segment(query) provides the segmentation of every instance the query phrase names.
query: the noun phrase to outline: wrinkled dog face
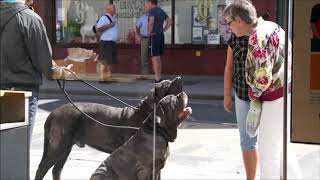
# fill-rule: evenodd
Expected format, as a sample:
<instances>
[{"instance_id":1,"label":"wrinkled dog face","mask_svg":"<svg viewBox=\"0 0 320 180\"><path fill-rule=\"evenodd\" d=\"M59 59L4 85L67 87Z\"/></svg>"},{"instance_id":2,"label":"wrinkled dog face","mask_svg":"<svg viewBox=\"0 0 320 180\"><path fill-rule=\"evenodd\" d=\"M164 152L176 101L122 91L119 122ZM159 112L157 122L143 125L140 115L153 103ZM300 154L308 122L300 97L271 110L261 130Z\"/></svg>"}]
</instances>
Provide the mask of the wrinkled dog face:
<instances>
[{"instance_id":1,"label":"wrinkled dog face","mask_svg":"<svg viewBox=\"0 0 320 180\"><path fill-rule=\"evenodd\" d=\"M188 97L185 92L182 92L177 95L169 95L163 98L159 103L157 110L157 115L160 119L160 127L164 128L166 132L169 136L169 139L172 143L176 138L177 134L177 128L180 123L184 120L192 113L192 109L189 107L187 107L188 99Z\"/></svg>"},{"instance_id":2,"label":"wrinkled dog face","mask_svg":"<svg viewBox=\"0 0 320 180\"><path fill-rule=\"evenodd\" d=\"M183 82L182 78L178 76L177 78L176 76L176 78L172 80L171 84L168 90L168 94L172 94L176 95L182 92L183 86Z\"/></svg>"},{"instance_id":3,"label":"wrinkled dog face","mask_svg":"<svg viewBox=\"0 0 320 180\"><path fill-rule=\"evenodd\" d=\"M156 101L158 102L164 97L171 94L176 95L182 92L183 85L183 81L181 77L177 77L171 81L169 80L164 80L160 83L155 84L155 88L153 90L153 94L155 91Z\"/></svg>"}]
</instances>

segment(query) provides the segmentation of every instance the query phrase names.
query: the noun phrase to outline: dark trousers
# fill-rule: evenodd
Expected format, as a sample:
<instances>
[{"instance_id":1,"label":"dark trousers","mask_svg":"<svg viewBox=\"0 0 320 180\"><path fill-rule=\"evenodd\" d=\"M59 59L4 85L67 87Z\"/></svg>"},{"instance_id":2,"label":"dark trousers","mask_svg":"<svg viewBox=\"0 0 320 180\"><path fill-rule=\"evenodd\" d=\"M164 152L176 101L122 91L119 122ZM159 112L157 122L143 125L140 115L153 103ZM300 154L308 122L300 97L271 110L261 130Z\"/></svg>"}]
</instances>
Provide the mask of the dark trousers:
<instances>
[{"instance_id":1,"label":"dark trousers","mask_svg":"<svg viewBox=\"0 0 320 180\"><path fill-rule=\"evenodd\" d=\"M103 57L102 60L103 63L109 65L117 64L118 63L118 59L117 46L116 42L110 41L100 41L100 46L102 57Z\"/></svg>"}]
</instances>

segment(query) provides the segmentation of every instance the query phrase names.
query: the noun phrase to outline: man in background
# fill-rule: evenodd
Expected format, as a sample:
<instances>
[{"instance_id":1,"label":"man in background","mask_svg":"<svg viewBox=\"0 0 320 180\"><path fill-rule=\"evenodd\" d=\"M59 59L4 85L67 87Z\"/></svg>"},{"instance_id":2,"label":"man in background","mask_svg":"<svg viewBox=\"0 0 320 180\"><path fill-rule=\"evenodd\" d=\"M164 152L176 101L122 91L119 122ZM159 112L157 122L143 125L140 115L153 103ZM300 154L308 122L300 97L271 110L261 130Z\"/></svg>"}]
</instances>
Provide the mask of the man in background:
<instances>
[{"instance_id":1,"label":"man in background","mask_svg":"<svg viewBox=\"0 0 320 180\"><path fill-rule=\"evenodd\" d=\"M312 32L313 32L313 38L316 39L320 39L320 4L316 4L312 9L310 20Z\"/></svg>"},{"instance_id":2,"label":"man in background","mask_svg":"<svg viewBox=\"0 0 320 180\"><path fill-rule=\"evenodd\" d=\"M317 4L313 6L310 19L311 28L312 32L311 47L311 51L314 52L319 52L320 50L320 4Z\"/></svg>"},{"instance_id":3,"label":"man in background","mask_svg":"<svg viewBox=\"0 0 320 180\"><path fill-rule=\"evenodd\" d=\"M171 19L162 9L157 6L157 0L148 0L147 3L148 8L150 8L148 16L149 16L148 21L148 33L150 37L150 54L152 62L154 74L155 74L155 83L161 82L161 73L162 69L161 56L163 54L164 48L164 32L170 28L172 24L172 20ZM164 21L166 22L165 27L163 27L164 23Z\"/></svg>"},{"instance_id":4,"label":"man in background","mask_svg":"<svg viewBox=\"0 0 320 180\"><path fill-rule=\"evenodd\" d=\"M148 26L148 17L147 13L149 9L148 10L147 4L145 4L144 9L144 13L138 20L136 26L136 30L137 34L140 38L141 48L141 74L149 74L149 45Z\"/></svg>"},{"instance_id":5,"label":"man in background","mask_svg":"<svg viewBox=\"0 0 320 180\"><path fill-rule=\"evenodd\" d=\"M116 18L114 17L116 10L115 6L112 4L106 4L105 8L106 12L106 14L99 19L97 26L97 32L101 33L100 40L100 46L103 59L102 58L102 63L100 67L101 76L102 80L104 80L112 77L112 66L117 63L117 42L119 38L119 30Z\"/></svg>"}]
</instances>

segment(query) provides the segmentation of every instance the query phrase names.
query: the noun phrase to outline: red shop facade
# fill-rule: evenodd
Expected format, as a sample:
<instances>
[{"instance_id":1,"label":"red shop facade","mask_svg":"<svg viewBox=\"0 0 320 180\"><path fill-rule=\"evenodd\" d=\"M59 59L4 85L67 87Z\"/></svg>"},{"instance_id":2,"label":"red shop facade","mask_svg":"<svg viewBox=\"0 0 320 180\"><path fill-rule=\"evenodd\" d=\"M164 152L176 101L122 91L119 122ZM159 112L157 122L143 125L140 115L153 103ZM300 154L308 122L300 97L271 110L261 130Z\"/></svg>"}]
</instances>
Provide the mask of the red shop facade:
<instances>
[{"instance_id":1,"label":"red shop facade","mask_svg":"<svg viewBox=\"0 0 320 180\"><path fill-rule=\"evenodd\" d=\"M163 57L163 73L168 74L191 75L223 75L226 56L227 42L230 32L223 21L222 12L226 5L234 0L159 0L158 4L173 20L173 25L165 34L165 51ZM38 14L43 18L53 50L53 59L60 61L64 59L68 56L68 48L72 48L76 47L95 50L93 51L100 53L99 46L97 39L91 30L93 25L96 21L104 12L104 4L109 1L103 0L42 0L40 1L34 1L33 7ZM116 14L120 29L120 36L118 54L118 63L114 68L114 73L119 73L138 74L140 65L140 48L139 39L135 34L135 24L138 18L142 15L143 11L144 0L110 0L110 2L115 4L117 9ZM259 16L263 16L272 21L276 21L277 5L276 0L260 1L262 0L254 0L251 2L256 6ZM96 69L96 62L91 61L85 63L85 71L89 73L95 73Z\"/></svg>"}]
</instances>

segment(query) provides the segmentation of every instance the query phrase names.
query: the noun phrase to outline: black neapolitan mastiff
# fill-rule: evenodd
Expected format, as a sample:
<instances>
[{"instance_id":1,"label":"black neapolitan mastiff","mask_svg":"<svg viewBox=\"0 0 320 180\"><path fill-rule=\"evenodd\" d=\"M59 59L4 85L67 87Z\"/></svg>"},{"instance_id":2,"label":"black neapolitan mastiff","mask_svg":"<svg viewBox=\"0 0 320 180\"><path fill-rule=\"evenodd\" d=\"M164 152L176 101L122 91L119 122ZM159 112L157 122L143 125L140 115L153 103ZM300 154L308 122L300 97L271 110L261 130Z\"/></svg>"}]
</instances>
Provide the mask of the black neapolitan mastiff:
<instances>
[{"instance_id":1,"label":"black neapolitan mastiff","mask_svg":"<svg viewBox=\"0 0 320 180\"><path fill-rule=\"evenodd\" d=\"M46 121L44 127L44 149L42 159L36 173L35 180L43 179L48 170L54 165L52 172L54 180L60 179L61 172L74 144L85 144L96 149L107 153L111 153L123 144L133 135L137 132L137 130L131 129L125 129L106 127L99 124L91 120L81 113L71 104L65 104L51 112ZM150 93L141 103L136 106L137 110L128 107L120 108L94 103L75 103L80 109L100 122L113 125L124 126L141 127L144 121L153 110L153 102L158 103L164 96L172 94L179 94L182 90L183 82L181 78L177 76L173 81L165 80L160 83L157 83Z\"/></svg>"},{"instance_id":2,"label":"black neapolitan mastiff","mask_svg":"<svg viewBox=\"0 0 320 180\"><path fill-rule=\"evenodd\" d=\"M153 170L153 118L150 118L144 122L144 126L124 144L112 153L96 170L91 176L90 180L147 180L151 179ZM169 95L165 97L160 101L156 111L158 120L157 119L156 132L155 171L156 179L160 171L163 168L169 153L168 142L173 142L176 138L178 125L192 113L191 107L187 107L188 98L186 94L183 92L177 95Z\"/></svg>"}]
</instances>

